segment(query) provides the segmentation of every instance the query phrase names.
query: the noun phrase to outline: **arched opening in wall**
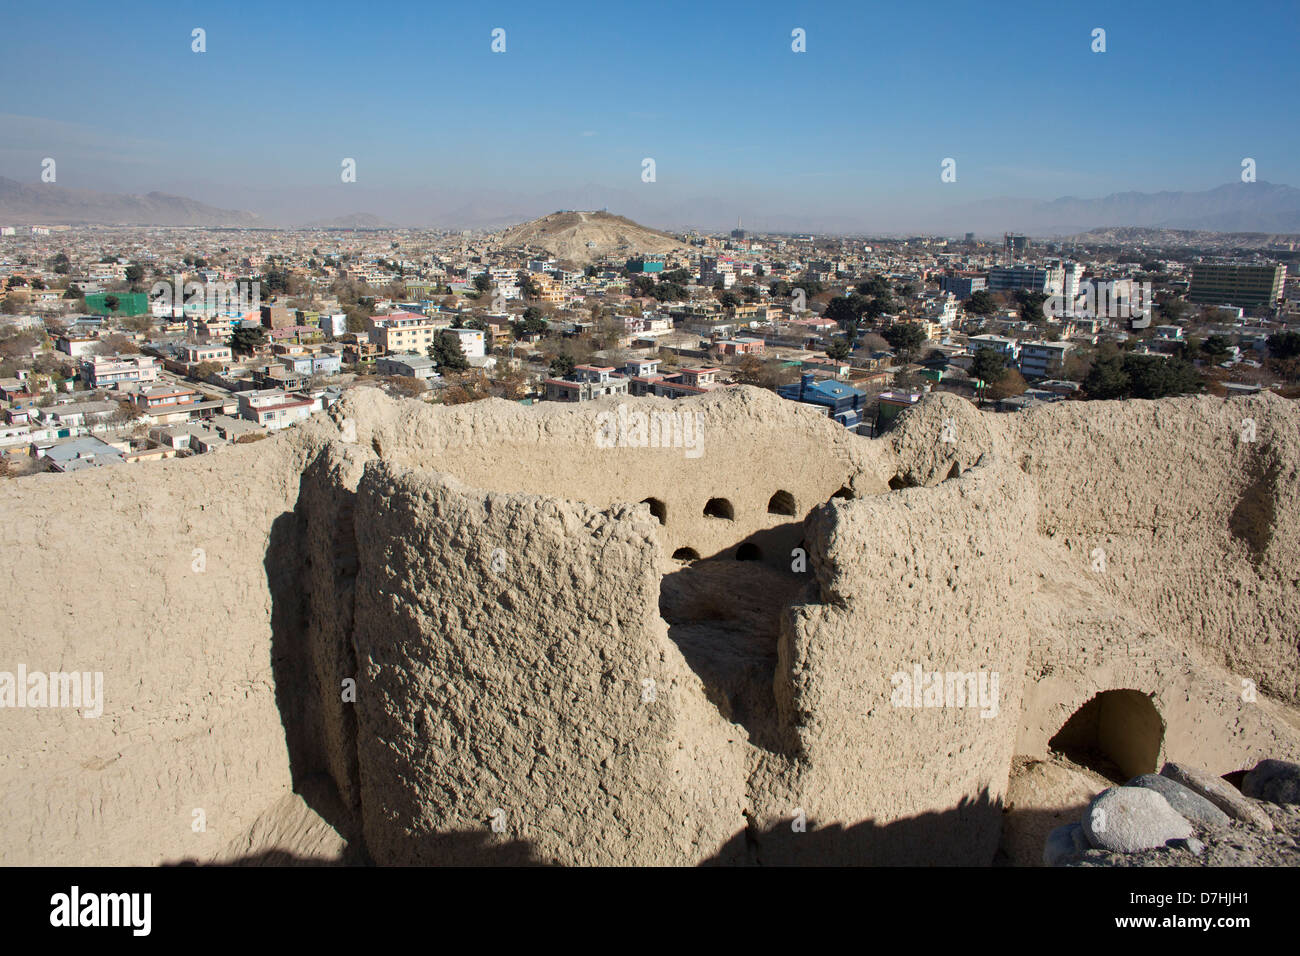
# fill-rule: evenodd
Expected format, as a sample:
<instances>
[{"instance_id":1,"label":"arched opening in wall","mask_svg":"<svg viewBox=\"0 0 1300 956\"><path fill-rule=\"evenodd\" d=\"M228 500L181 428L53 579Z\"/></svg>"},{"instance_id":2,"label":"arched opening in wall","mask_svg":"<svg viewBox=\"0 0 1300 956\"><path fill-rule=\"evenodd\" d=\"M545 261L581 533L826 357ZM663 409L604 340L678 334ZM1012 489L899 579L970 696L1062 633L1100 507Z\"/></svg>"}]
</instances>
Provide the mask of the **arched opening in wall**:
<instances>
[{"instance_id":1,"label":"arched opening in wall","mask_svg":"<svg viewBox=\"0 0 1300 956\"><path fill-rule=\"evenodd\" d=\"M955 461L947 477L949 479L956 479L960 478L962 473L960 463Z\"/></svg>"},{"instance_id":2,"label":"arched opening in wall","mask_svg":"<svg viewBox=\"0 0 1300 956\"><path fill-rule=\"evenodd\" d=\"M846 486L843 486L832 495L832 499L842 499L851 500L856 497L852 489Z\"/></svg>"},{"instance_id":3,"label":"arched opening in wall","mask_svg":"<svg viewBox=\"0 0 1300 956\"><path fill-rule=\"evenodd\" d=\"M767 510L769 514L791 516L796 516L796 502L793 495L783 490L778 490L771 498L768 503Z\"/></svg>"},{"instance_id":4,"label":"arched opening in wall","mask_svg":"<svg viewBox=\"0 0 1300 956\"><path fill-rule=\"evenodd\" d=\"M751 542L745 542L738 547L735 556L736 561L757 561L761 560L761 553L759 548Z\"/></svg>"},{"instance_id":5,"label":"arched opening in wall","mask_svg":"<svg viewBox=\"0 0 1300 956\"><path fill-rule=\"evenodd\" d=\"M1151 698L1137 690L1121 689L1099 693L1079 708L1049 742L1049 747L1075 763L1089 768L1118 783L1123 783L1135 776L1157 772L1165 725Z\"/></svg>"},{"instance_id":6,"label":"arched opening in wall","mask_svg":"<svg viewBox=\"0 0 1300 956\"><path fill-rule=\"evenodd\" d=\"M888 485L891 490L900 490L913 486L900 475L897 475L890 479Z\"/></svg>"},{"instance_id":7,"label":"arched opening in wall","mask_svg":"<svg viewBox=\"0 0 1300 956\"><path fill-rule=\"evenodd\" d=\"M658 520L660 524L666 524L666 506L664 502L656 498L651 497L643 500L642 503L648 505L653 516Z\"/></svg>"},{"instance_id":8,"label":"arched opening in wall","mask_svg":"<svg viewBox=\"0 0 1300 956\"><path fill-rule=\"evenodd\" d=\"M706 504L703 513L705 516L725 519L728 520L734 520L734 509L730 501L724 498L710 498Z\"/></svg>"},{"instance_id":9,"label":"arched opening in wall","mask_svg":"<svg viewBox=\"0 0 1300 956\"><path fill-rule=\"evenodd\" d=\"M688 562L700 560L700 555L695 549L687 547L683 547L675 550L672 555L673 560Z\"/></svg>"}]
</instances>

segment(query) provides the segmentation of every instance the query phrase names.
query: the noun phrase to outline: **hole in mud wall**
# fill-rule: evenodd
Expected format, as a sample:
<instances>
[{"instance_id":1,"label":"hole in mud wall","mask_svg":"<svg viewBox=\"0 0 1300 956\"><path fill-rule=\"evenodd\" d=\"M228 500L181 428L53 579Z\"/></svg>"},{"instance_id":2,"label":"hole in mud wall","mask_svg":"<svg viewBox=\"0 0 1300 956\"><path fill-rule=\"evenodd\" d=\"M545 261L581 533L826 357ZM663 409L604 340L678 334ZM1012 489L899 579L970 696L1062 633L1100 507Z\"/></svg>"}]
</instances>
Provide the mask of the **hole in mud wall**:
<instances>
[{"instance_id":1,"label":"hole in mud wall","mask_svg":"<svg viewBox=\"0 0 1300 956\"><path fill-rule=\"evenodd\" d=\"M901 475L897 475L890 479L888 485L891 490L899 490L910 487L910 484L903 479Z\"/></svg>"},{"instance_id":2,"label":"hole in mud wall","mask_svg":"<svg viewBox=\"0 0 1300 956\"><path fill-rule=\"evenodd\" d=\"M653 516L658 520L660 524L666 524L666 516L667 512L665 503L658 499L652 497L644 499L642 503L648 505Z\"/></svg>"},{"instance_id":3,"label":"hole in mud wall","mask_svg":"<svg viewBox=\"0 0 1300 956\"><path fill-rule=\"evenodd\" d=\"M736 551L735 558L738 561L757 561L761 560L761 553L758 547L752 543L747 542L740 545Z\"/></svg>"},{"instance_id":4,"label":"hole in mud wall","mask_svg":"<svg viewBox=\"0 0 1300 956\"><path fill-rule=\"evenodd\" d=\"M962 473L960 463L955 461L948 475L948 479L956 479L960 478Z\"/></svg>"},{"instance_id":5,"label":"hole in mud wall","mask_svg":"<svg viewBox=\"0 0 1300 956\"><path fill-rule=\"evenodd\" d=\"M672 555L673 560L687 562L699 560L700 556L695 549L687 547L675 549Z\"/></svg>"},{"instance_id":6,"label":"hole in mud wall","mask_svg":"<svg viewBox=\"0 0 1300 956\"><path fill-rule=\"evenodd\" d=\"M1072 761L1095 771L1118 783L1123 783L1135 776L1157 771L1165 724L1150 697L1136 690L1123 689L1102 692L1080 707L1049 742L1049 747Z\"/></svg>"},{"instance_id":7,"label":"hole in mud wall","mask_svg":"<svg viewBox=\"0 0 1300 956\"><path fill-rule=\"evenodd\" d=\"M710 498L706 504L703 513L705 516L718 518L729 520L734 520L734 509L730 501L724 498Z\"/></svg>"},{"instance_id":8,"label":"hole in mud wall","mask_svg":"<svg viewBox=\"0 0 1300 956\"><path fill-rule=\"evenodd\" d=\"M832 499L842 499L851 500L855 498L854 492L848 486L842 486L839 490L832 495Z\"/></svg>"},{"instance_id":9,"label":"hole in mud wall","mask_svg":"<svg viewBox=\"0 0 1300 956\"><path fill-rule=\"evenodd\" d=\"M793 495L783 490L779 490L770 498L767 508L769 514L792 516L796 516L796 502Z\"/></svg>"}]
</instances>

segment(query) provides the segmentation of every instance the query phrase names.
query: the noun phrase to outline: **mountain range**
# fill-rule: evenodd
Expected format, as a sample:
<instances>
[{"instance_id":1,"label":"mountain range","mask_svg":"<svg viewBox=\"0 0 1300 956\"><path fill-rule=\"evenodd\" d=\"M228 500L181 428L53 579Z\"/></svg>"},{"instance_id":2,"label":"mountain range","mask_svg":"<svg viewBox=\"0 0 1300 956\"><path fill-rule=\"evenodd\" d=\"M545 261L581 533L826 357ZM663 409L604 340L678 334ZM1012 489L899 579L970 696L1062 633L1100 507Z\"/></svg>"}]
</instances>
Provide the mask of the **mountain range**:
<instances>
[{"instance_id":1,"label":"mountain range","mask_svg":"<svg viewBox=\"0 0 1300 956\"><path fill-rule=\"evenodd\" d=\"M142 195L120 194L67 188L53 183L26 184L0 176L0 225L43 224L53 225L68 224L191 226L238 226L253 227L265 225L261 217L251 212L220 209L188 198L157 192Z\"/></svg>"},{"instance_id":2,"label":"mountain range","mask_svg":"<svg viewBox=\"0 0 1300 956\"><path fill-rule=\"evenodd\" d=\"M294 217L283 204L263 213L219 208L193 199L162 192L134 195L73 189L53 184L26 184L0 177L0 224L87 224L120 225L349 228L407 227L500 229L544 215L555 208L615 208L640 224L662 229L731 229L739 212L746 213L746 227L759 231L875 235L916 233L995 236L1010 230L1040 237L1074 235L1092 230L1130 227L1280 234L1300 234L1300 189L1281 184L1235 182L1202 191L1123 192L1092 199L1073 197L1043 200L1007 197L926 209L852 212L850 205L835 215L783 210L775 203L768 210L736 209L736 205L710 196L651 202L643 191L611 189L588 185L531 197L504 194L468 200L453 193L429 191L420 195L360 194L353 196L372 208L343 213L305 194L294 196L298 207L319 209L315 217Z\"/></svg>"}]
</instances>

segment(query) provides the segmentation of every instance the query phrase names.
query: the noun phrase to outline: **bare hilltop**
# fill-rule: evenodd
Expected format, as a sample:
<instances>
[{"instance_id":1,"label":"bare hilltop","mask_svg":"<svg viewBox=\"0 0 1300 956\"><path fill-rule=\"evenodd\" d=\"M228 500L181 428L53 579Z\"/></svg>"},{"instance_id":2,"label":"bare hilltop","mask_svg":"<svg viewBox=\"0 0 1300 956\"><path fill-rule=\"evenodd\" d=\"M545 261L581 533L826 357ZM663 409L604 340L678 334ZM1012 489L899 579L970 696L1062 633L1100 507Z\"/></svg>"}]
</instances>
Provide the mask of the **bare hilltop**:
<instances>
[{"instance_id":1,"label":"bare hilltop","mask_svg":"<svg viewBox=\"0 0 1300 956\"><path fill-rule=\"evenodd\" d=\"M685 245L680 240L667 233L647 228L627 218L602 211L561 211L513 227L500 234L499 240L503 246L529 248L544 251L554 257L581 263L590 262L607 255L649 255L666 254Z\"/></svg>"}]
</instances>

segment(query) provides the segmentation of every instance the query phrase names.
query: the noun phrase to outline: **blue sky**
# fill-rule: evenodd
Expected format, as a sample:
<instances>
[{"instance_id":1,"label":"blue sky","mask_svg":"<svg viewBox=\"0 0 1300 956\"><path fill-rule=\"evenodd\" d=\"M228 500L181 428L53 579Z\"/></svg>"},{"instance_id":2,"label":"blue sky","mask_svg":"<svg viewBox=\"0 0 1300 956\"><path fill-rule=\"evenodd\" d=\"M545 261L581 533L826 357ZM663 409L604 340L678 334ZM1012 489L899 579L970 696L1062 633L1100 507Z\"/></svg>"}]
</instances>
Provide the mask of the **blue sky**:
<instances>
[{"instance_id":1,"label":"blue sky","mask_svg":"<svg viewBox=\"0 0 1300 956\"><path fill-rule=\"evenodd\" d=\"M1260 180L1300 185L1300 127L1292 107L1300 84L1300 3L774 3L620 3L50 3L10 5L0 37L0 175L35 182L43 156L56 157L61 186L139 192L162 188L225 206L296 204L333 213L364 208L392 216L408 195L414 205L506 207L540 199L661 196L665 209L706 201L743 210L852 214L1007 196L1035 198L1208 188L1237 179L1242 157L1256 158ZM338 174L342 157L356 158L359 176L348 193ZM957 160L957 183L940 183L940 161ZM656 184L641 183L642 158L656 159ZM791 52L791 29L807 31L807 53ZM207 30L207 53L190 51L194 27ZM506 29L506 53L491 53L491 30ZM1106 29L1106 53L1089 50L1095 27Z\"/></svg>"}]
</instances>

